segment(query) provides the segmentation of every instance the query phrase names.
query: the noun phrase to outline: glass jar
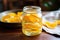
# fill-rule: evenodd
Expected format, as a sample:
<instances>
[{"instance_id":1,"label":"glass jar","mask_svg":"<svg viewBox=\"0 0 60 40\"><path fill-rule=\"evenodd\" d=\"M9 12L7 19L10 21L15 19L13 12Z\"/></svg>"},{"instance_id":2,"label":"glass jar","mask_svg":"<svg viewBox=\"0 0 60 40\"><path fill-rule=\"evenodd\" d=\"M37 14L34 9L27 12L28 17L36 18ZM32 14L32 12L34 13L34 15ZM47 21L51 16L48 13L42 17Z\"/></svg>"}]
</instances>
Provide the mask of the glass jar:
<instances>
[{"instance_id":1,"label":"glass jar","mask_svg":"<svg viewBox=\"0 0 60 40\"><path fill-rule=\"evenodd\" d=\"M42 17L41 8L37 6L25 6L23 9L23 13L22 26L22 31L25 35L30 36L32 36L40 34L42 31Z\"/></svg>"}]
</instances>

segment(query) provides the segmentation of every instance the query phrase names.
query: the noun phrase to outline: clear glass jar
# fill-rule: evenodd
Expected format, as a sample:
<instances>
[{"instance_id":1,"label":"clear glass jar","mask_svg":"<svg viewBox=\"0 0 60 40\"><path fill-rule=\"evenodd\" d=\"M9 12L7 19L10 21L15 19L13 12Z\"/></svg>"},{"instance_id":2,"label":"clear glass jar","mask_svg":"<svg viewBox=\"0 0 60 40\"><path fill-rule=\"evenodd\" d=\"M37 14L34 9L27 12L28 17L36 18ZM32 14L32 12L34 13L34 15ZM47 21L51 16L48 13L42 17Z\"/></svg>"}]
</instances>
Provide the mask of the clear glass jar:
<instances>
[{"instance_id":1,"label":"clear glass jar","mask_svg":"<svg viewBox=\"0 0 60 40\"><path fill-rule=\"evenodd\" d=\"M42 31L42 17L41 8L37 6L25 6L23 9L23 14L22 27L22 31L25 35L30 36L34 36L40 34Z\"/></svg>"}]
</instances>

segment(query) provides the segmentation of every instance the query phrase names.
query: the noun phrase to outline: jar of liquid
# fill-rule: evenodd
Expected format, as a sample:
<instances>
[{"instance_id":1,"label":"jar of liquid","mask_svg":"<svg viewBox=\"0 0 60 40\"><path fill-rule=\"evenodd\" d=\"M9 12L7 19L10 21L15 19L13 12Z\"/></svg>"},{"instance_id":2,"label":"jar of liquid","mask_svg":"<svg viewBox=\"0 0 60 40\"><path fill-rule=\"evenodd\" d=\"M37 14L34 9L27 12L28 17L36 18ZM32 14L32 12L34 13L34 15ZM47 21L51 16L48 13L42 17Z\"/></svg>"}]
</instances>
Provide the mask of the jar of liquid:
<instances>
[{"instance_id":1,"label":"jar of liquid","mask_svg":"<svg viewBox=\"0 0 60 40\"><path fill-rule=\"evenodd\" d=\"M23 13L22 26L22 31L25 35L30 36L34 36L40 34L42 31L42 17L41 8L37 6L25 6L23 9Z\"/></svg>"}]
</instances>

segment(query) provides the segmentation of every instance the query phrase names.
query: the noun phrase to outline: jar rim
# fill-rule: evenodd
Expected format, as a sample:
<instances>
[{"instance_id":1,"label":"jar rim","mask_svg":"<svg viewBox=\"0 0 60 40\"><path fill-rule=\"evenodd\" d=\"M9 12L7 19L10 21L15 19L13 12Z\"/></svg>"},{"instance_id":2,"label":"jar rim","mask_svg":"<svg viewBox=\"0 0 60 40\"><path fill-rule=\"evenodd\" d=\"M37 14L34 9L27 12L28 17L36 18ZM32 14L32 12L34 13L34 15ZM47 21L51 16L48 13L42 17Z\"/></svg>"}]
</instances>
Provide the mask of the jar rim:
<instances>
[{"instance_id":1,"label":"jar rim","mask_svg":"<svg viewBox=\"0 0 60 40\"><path fill-rule=\"evenodd\" d=\"M31 8L36 9L42 10L41 9L41 7L37 6L26 6L22 9L33 9Z\"/></svg>"}]
</instances>

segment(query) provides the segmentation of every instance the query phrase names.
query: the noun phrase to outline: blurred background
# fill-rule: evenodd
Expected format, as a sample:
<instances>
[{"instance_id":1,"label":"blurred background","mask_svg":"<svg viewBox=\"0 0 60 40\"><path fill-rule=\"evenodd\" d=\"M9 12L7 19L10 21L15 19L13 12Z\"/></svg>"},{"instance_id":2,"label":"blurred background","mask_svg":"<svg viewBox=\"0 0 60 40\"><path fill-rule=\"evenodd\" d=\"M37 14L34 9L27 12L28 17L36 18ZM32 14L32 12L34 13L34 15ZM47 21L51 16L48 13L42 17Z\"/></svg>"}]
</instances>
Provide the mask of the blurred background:
<instances>
[{"instance_id":1,"label":"blurred background","mask_svg":"<svg viewBox=\"0 0 60 40\"><path fill-rule=\"evenodd\" d=\"M0 12L6 11L6 10L19 9L23 9L24 6L40 6L42 9L42 11L51 11L58 10L60 7L60 0L0 0Z\"/></svg>"}]
</instances>

